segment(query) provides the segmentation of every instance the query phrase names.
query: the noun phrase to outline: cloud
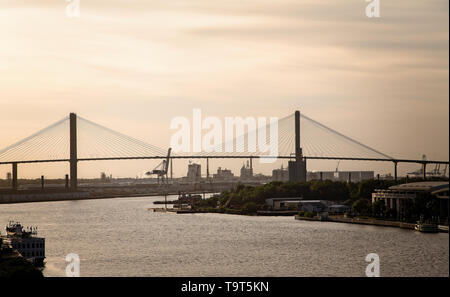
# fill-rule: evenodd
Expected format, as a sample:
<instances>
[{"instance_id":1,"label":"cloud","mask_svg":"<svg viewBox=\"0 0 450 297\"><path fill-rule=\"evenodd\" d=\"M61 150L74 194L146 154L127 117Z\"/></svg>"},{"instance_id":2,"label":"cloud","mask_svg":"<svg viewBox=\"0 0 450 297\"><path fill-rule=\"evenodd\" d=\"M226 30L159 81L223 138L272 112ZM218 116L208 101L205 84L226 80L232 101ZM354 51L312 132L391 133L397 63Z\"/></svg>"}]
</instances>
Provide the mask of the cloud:
<instances>
[{"instance_id":1,"label":"cloud","mask_svg":"<svg viewBox=\"0 0 450 297\"><path fill-rule=\"evenodd\" d=\"M438 158L448 158L448 136L433 137L428 131L448 132L448 0L381 1L381 19L368 19L364 14L366 1L266 0L184 0L132 1L128 0L88 1L81 0L81 18L68 19L65 15L66 1L0 1L3 8L0 12L0 33L2 37L0 49L0 117L5 126L16 127L17 118L22 117L23 121L17 130L9 129L0 139L0 148L25 136L37 125L45 126L46 121L41 117L59 119L70 111L75 111L94 121L98 118L136 136L162 144L167 143L169 117L190 114L193 107L200 107L207 113L218 116L234 115L273 116L282 117L298 108L320 121L389 154L414 157L428 150Z\"/></svg>"}]
</instances>

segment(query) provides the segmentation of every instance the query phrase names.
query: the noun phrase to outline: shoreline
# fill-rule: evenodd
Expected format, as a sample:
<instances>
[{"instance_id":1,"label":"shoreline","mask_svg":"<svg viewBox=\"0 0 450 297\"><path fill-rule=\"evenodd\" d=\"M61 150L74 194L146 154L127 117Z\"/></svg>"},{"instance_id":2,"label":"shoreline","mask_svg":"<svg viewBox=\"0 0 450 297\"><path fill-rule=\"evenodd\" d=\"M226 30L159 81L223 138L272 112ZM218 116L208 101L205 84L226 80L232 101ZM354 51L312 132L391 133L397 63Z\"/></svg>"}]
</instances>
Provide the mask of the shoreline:
<instances>
[{"instance_id":1,"label":"shoreline","mask_svg":"<svg viewBox=\"0 0 450 297\"><path fill-rule=\"evenodd\" d=\"M311 218L294 215L294 220L325 222L340 223L355 224L373 226L384 227L397 228L411 230L415 230L415 223L409 223L398 221L392 221L377 219L349 218L337 217L319 218L315 217ZM163 208L149 208L146 210L153 212L158 212L174 214L196 214L209 213L218 214L233 215L256 216L292 216L282 212L278 213L272 211L271 214L253 213L255 214L244 214L237 210L231 210L223 212L215 211L209 211L185 209ZM448 226L440 225L438 233L449 233Z\"/></svg>"},{"instance_id":2,"label":"shoreline","mask_svg":"<svg viewBox=\"0 0 450 297\"><path fill-rule=\"evenodd\" d=\"M146 197L150 197L163 196L166 194L162 193L143 193L141 194L108 194L96 196L83 197L79 197L67 198L63 197L59 198L59 197L52 198L48 197L40 198L34 198L24 201L2 201L0 196L0 204L12 204L27 203L44 202L67 201L91 200L103 199L124 198ZM198 195L199 194L211 194L216 193L215 191L211 192L205 191L207 192L191 192L190 194ZM180 193L176 192L169 192L166 196L176 196Z\"/></svg>"},{"instance_id":3,"label":"shoreline","mask_svg":"<svg viewBox=\"0 0 450 297\"><path fill-rule=\"evenodd\" d=\"M409 223L398 221L393 221L374 219L352 218L328 217L327 219L313 218L302 217L295 214L295 220L315 221L326 222L344 223L351 224L367 225L374 226L384 227L399 228L404 229L415 230L415 223ZM447 229L439 228L438 233L449 233L447 226Z\"/></svg>"}]
</instances>

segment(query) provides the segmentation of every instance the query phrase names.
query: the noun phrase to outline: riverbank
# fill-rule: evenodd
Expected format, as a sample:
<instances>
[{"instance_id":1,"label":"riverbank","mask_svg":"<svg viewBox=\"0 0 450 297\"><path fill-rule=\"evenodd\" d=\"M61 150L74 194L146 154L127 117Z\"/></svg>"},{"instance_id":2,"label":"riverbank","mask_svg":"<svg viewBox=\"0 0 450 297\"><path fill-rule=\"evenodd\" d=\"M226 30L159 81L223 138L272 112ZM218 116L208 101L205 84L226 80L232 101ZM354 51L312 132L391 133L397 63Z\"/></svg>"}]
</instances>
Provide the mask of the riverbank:
<instances>
[{"instance_id":1,"label":"riverbank","mask_svg":"<svg viewBox=\"0 0 450 297\"><path fill-rule=\"evenodd\" d=\"M84 200L107 199L118 198L148 197L164 196L164 193L154 192L147 193L129 194L126 193L122 194L115 194L107 193L103 194L84 192L63 192L59 193L39 193L17 194L0 195L0 204L10 204L21 203L42 202L61 201ZM190 192L190 194L202 195L205 194L212 194L216 193L215 191L211 192L207 191L200 192ZM179 194L179 192L168 192L166 196L174 196ZM169 201L166 203L169 204Z\"/></svg>"},{"instance_id":2,"label":"riverbank","mask_svg":"<svg viewBox=\"0 0 450 297\"><path fill-rule=\"evenodd\" d=\"M296 215L295 218L296 220L319 221L323 221L340 223L357 224L378 226L387 227L392 227L406 229L415 230L415 223L409 223L397 221L391 221L371 218L357 218L359 217L351 218L346 218L342 216L330 216L324 220L324 218L312 217L312 218ZM448 227L444 226L441 228L439 228L439 232L448 233Z\"/></svg>"},{"instance_id":3,"label":"riverbank","mask_svg":"<svg viewBox=\"0 0 450 297\"><path fill-rule=\"evenodd\" d=\"M313 217L307 217L296 215L297 211L258 211L255 213L245 213L239 210L227 209L195 209L163 208L148 208L149 211L156 212L164 212L176 214L185 214L208 213L215 213L239 215L250 216L293 216L297 220L328 222L369 225L375 226L400 228L404 229L415 230L415 224L398 221L385 220L372 218L363 218L357 217L351 218L347 218L343 216ZM439 226L439 232L445 233L449 233L448 226L441 225L443 226Z\"/></svg>"}]
</instances>

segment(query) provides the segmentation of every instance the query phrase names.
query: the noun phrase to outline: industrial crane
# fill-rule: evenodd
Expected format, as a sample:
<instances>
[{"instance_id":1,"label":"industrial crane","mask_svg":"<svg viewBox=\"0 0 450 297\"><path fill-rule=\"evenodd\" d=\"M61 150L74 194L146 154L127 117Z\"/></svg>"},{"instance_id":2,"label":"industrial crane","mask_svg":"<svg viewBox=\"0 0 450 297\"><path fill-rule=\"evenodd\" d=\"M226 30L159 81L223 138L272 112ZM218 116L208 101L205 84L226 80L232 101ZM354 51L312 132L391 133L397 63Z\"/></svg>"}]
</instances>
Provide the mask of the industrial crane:
<instances>
[{"instance_id":1,"label":"industrial crane","mask_svg":"<svg viewBox=\"0 0 450 297\"><path fill-rule=\"evenodd\" d=\"M170 159L171 149L170 147L168 150L168 153L166 159L164 160L159 164L151 171L146 172L145 175L149 175L147 176L153 175L157 175L158 181L158 185L160 182L160 177L161 179L161 183L164 184L164 180L167 184L168 182L168 168Z\"/></svg>"},{"instance_id":2,"label":"industrial crane","mask_svg":"<svg viewBox=\"0 0 450 297\"><path fill-rule=\"evenodd\" d=\"M334 173L334 178L337 179L339 178L339 174L338 170L340 162L340 161L339 159Z\"/></svg>"}]
</instances>

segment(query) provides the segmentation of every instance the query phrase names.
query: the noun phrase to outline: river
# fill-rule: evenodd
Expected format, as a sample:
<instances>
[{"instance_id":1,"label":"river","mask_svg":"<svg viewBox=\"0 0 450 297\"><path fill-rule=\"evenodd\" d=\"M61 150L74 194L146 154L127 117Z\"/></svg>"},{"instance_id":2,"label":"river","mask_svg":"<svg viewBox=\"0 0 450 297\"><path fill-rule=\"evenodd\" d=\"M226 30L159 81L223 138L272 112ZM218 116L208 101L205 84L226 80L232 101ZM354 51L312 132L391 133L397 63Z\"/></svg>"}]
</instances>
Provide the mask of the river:
<instances>
[{"instance_id":1,"label":"river","mask_svg":"<svg viewBox=\"0 0 450 297\"><path fill-rule=\"evenodd\" d=\"M39 236L46 237L46 267L43 272L47 276L65 276L65 256L70 253L77 253L81 259L80 276L365 276L366 263L365 258L370 252L379 254L381 276L449 276L449 238L447 233L426 234L404 229L325 222L298 221L291 217L264 217L218 214L185 214L181 215L149 212L147 208L156 206L152 202L163 197L132 197L124 198L12 204L0 205L0 223L6 225L8 220L18 220L25 226L38 226ZM167 197L170 201L176 197Z\"/></svg>"}]
</instances>

